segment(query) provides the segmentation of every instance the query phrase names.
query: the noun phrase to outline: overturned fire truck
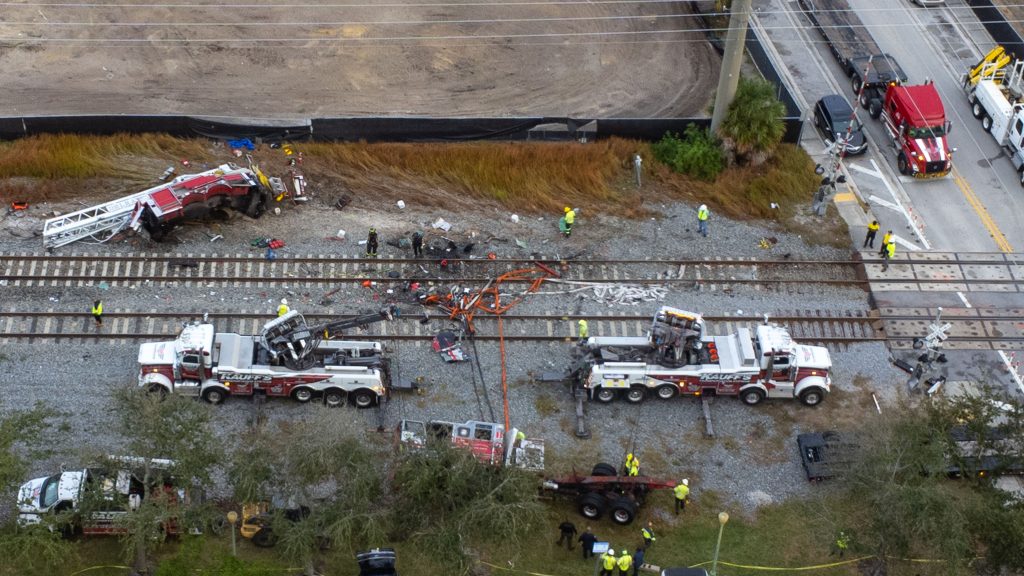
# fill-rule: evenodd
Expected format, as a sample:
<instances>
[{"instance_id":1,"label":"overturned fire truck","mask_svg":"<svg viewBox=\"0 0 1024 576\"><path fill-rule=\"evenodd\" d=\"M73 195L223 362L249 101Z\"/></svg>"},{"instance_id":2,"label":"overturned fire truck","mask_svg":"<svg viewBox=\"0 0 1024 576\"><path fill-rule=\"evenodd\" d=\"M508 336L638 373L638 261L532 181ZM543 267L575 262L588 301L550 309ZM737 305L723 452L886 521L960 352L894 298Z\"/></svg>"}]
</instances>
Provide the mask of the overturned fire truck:
<instances>
[{"instance_id":1,"label":"overturned fire truck","mask_svg":"<svg viewBox=\"0 0 1024 576\"><path fill-rule=\"evenodd\" d=\"M434 420L427 422L411 420L402 420L397 427L398 439L402 446L416 449L425 447L432 441L445 442L460 448L467 449L480 461L491 465L516 467L532 471L544 471L544 441L537 439L519 438L519 429L513 428L507 434L504 426L496 423L473 421L458 423Z\"/></svg>"},{"instance_id":2,"label":"overturned fire truck","mask_svg":"<svg viewBox=\"0 0 1024 576\"><path fill-rule=\"evenodd\" d=\"M373 406L388 395L390 380L389 364L380 342L332 340L332 336L346 328L361 326L393 318L396 308L388 307L378 313L351 318L310 327L300 313L292 311L265 324L259 336L216 332L212 323L204 322L187 323L174 341L142 344L139 351L139 386L153 392L186 394L200 397L213 404L219 404L229 396L250 396L261 394L270 397L290 397L302 403L320 397L327 406L339 406L347 402L361 408Z\"/></svg>"},{"instance_id":3,"label":"overturned fire truck","mask_svg":"<svg viewBox=\"0 0 1024 576\"><path fill-rule=\"evenodd\" d=\"M754 329L740 328L733 334L725 336L704 336L705 324L701 315L663 306L655 315L648 337L592 337L582 344L577 356L575 376L592 398L608 404L621 396L631 403L640 403L651 394L665 400L681 395L737 396L747 405L756 405L768 398L796 398L809 407L821 403L830 391L832 362L827 348L796 344L785 328L765 322Z\"/></svg>"}]
</instances>

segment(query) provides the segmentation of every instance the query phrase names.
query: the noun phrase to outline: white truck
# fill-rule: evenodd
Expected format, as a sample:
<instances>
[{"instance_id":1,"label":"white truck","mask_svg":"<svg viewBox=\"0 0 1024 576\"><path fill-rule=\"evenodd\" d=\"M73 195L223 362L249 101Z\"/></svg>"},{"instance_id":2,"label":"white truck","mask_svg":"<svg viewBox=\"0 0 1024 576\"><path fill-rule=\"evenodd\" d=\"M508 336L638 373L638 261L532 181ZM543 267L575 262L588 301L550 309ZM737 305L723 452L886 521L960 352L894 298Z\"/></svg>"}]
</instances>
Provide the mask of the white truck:
<instances>
[{"instance_id":1,"label":"white truck","mask_svg":"<svg viewBox=\"0 0 1024 576\"><path fill-rule=\"evenodd\" d=\"M984 60L963 76L963 86L974 117L980 120L985 131L989 133L1004 150L1021 176L1020 181L1024 186L1024 60L1015 60L1010 63L996 56L988 64ZM996 54L1000 47L987 55L986 60Z\"/></svg>"},{"instance_id":2,"label":"white truck","mask_svg":"<svg viewBox=\"0 0 1024 576\"><path fill-rule=\"evenodd\" d=\"M827 348L795 343L785 328L767 323L757 326L753 332L748 328L740 328L733 334L725 336L704 336L705 322L699 314L664 306L655 315L651 331L647 338L591 338L585 343L586 355L582 363L581 384L593 399L606 403L621 397L632 403L639 403L652 394L665 401L679 395L737 396L748 405L758 404L767 398L796 398L809 407L820 404L831 390L831 359Z\"/></svg>"},{"instance_id":3,"label":"white truck","mask_svg":"<svg viewBox=\"0 0 1024 576\"><path fill-rule=\"evenodd\" d=\"M23 526L39 524L62 513L76 513L62 529L69 534L79 532L84 535L119 535L126 531L121 519L132 510L138 507L145 492L141 470L144 463L139 457L109 456L104 466L61 471L53 475L30 480L20 487L17 501L18 523ZM175 486L174 480L164 476L162 481L151 487L148 492L164 491L173 502L184 504L188 502L188 492L183 488ZM150 469L168 470L175 464L165 459L149 459ZM168 534L178 534L182 528L176 520L163 524ZM83 503L89 501L88 514L78 514Z\"/></svg>"}]
</instances>

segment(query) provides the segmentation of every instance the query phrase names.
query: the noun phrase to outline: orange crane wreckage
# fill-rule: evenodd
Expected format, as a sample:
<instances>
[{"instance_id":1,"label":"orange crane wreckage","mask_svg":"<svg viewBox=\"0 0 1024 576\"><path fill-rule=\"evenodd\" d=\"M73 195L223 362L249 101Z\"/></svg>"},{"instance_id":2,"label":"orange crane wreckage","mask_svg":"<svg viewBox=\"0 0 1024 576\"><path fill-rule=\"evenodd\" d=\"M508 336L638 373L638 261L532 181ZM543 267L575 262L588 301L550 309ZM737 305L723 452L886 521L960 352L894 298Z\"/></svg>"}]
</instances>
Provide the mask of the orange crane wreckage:
<instances>
[{"instance_id":1,"label":"orange crane wreckage","mask_svg":"<svg viewBox=\"0 0 1024 576\"><path fill-rule=\"evenodd\" d=\"M497 319L498 337L500 353L504 422L506 430L511 430L508 399L506 356L503 332L502 315L521 302L526 295L537 291L544 282L553 278L560 278L561 274L545 264L535 261L534 267L518 269L507 272L490 281L479 292L468 291L461 294L450 293L442 295L432 294L425 296L420 302L425 305L435 305L446 312L450 320L460 322L469 334L475 334L474 318L477 313L493 314ZM502 302L501 287L505 282L529 282L528 288L506 302Z\"/></svg>"}]
</instances>

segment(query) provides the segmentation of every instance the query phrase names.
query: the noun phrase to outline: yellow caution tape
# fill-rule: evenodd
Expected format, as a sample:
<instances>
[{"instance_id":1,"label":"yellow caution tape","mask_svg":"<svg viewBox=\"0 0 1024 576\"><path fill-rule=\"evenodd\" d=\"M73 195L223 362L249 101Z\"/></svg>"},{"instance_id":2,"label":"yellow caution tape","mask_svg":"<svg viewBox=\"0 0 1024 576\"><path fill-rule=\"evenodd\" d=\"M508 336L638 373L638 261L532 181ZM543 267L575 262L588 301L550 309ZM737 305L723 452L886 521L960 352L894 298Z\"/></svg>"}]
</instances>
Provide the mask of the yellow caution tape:
<instances>
[{"instance_id":1,"label":"yellow caution tape","mask_svg":"<svg viewBox=\"0 0 1024 576\"><path fill-rule=\"evenodd\" d=\"M477 561L481 564L494 568L511 572L515 572L519 573L526 574L533 576L554 576L552 575L546 574L514 569L501 566L482 561Z\"/></svg>"},{"instance_id":2,"label":"yellow caution tape","mask_svg":"<svg viewBox=\"0 0 1024 576\"><path fill-rule=\"evenodd\" d=\"M758 566L737 564L721 561L717 562L719 564L731 567L741 568L753 570L772 571L808 571L835 567L859 562L868 559L876 557L874 556L866 556L827 564L792 568L790 567L778 567ZM714 561L706 561L698 564L690 565L691 568L712 564Z\"/></svg>"}]
</instances>

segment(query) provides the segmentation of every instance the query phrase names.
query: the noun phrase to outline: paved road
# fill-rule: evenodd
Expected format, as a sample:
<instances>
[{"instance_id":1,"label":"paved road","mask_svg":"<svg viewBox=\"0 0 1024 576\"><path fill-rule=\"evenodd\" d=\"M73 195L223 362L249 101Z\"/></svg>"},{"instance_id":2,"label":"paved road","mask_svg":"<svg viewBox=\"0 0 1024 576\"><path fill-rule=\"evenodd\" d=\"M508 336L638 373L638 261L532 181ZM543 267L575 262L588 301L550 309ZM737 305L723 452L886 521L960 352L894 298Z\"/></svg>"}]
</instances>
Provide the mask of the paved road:
<instances>
[{"instance_id":1,"label":"paved road","mask_svg":"<svg viewBox=\"0 0 1024 576\"><path fill-rule=\"evenodd\" d=\"M903 239L901 249L929 249L968 251L1010 251L1024 247L1024 227L1018 224L1024 216L1024 193L1014 168L972 116L959 83L960 74L979 59L982 52L995 45L971 11L960 2L952 1L950 6L923 10L907 1L849 0L881 48L895 56L914 84L932 78L945 104L948 118L954 123L950 141L956 149L954 175L937 181L919 181L897 175L894 158L880 123L861 114L872 144L869 154L845 162L861 198L869 202L873 216ZM754 17L767 32L806 104L811 104L826 93L839 93L851 98L850 82L835 62L821 38L802 15L795 1L774 0ZM824 146L812 125L808 122L803 145L819 159L825 160Z\"/></svg>"}]
</instances>

